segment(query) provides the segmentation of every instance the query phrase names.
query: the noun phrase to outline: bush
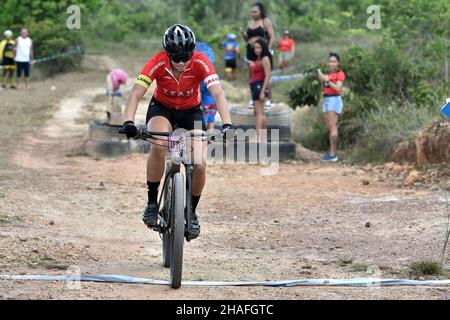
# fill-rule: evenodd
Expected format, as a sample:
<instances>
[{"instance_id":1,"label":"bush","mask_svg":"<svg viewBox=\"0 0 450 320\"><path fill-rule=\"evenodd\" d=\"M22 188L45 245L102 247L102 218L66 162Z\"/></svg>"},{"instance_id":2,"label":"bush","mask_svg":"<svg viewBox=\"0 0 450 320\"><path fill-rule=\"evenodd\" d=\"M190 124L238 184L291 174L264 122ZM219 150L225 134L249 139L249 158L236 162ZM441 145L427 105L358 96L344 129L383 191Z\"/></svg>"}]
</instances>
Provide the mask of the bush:
<instances>
[{"instance_id":1,"label":"bush","mask_svg":"<svg viewBox=\"0 0 450 320\"><path fill-rule=\"evenodd\" d=\"M359 133L350 153L351 160L357 162L380 162L384 161L391 155L395 148L400 142L414 138L422 128L432 122L437 116L436 111L431 108L416 108L405 105L399 105L392 103L386 107L371 111L363 118L359 118L358 123L358 127L362 129Z\"/></svg>"},{"instance_id":2,"label":"bush","mask_svg":"<svg viewBox=\"0 0 450 320\"><path fill-rule=\"evenodd\" d=\"M34 50L35 54L35 58L40 58L47 57L66 52L71 51L78 47L82 46L81 32L77 30L70 30L60 27L60 23L59 23L46 19L39 22L32 20L27 23L28 28L33 41ZM36 64L43 76L51 76L58 73L71 71L79 67L83 56L80 53L75 55L69 55L45 62Z\"/></svg>"},{"instance_id":3,"label":"bush","mask_svg":"<svg viewBox=\"0 0 450 320\"><path fill-rule=\"evenodd\" d=\"M316 107L303 106L295 109L292 115L292 124L291 131L292 137L295 142L300 143L305 147L312 150L319 151L327 150L328 146L328 135L326 126L325 126L322 113L320 109Z\"/></svg>"},{"instance_id":4,"label":"bush","mask_svg":"<svg viewBox=\"0 0 450 320\"><path fill-rule=\"evenodd\" d=\"M323 70L325 66L317 64L313 64L306 67L306 68L303 72L305 77L298 82L298 86L289 92L289 103L291 107L295 108L299 106L307 105L314 106L318 105L321 98L322 87L320 81L318 80L317 69L319 68Z\"/></svg>"}]
</instances>

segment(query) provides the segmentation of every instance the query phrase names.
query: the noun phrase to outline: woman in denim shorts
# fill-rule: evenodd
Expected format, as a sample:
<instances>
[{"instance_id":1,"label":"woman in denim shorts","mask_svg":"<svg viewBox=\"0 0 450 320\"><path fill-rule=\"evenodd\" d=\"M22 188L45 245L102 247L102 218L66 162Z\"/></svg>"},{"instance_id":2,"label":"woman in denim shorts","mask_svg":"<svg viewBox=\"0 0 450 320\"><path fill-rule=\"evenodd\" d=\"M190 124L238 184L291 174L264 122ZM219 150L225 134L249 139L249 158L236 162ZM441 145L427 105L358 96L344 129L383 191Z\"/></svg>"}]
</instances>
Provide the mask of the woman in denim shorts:
<instances>
[{"instance_id":1,"label":"woman in denim shorts","mask_svg":"<svg viewBox=\"0 0 450 320\"><path fill-rule=\"evenodd\" d=\"M345 73L339 68L340 58L337 53L330 53L328 63L330 70L329 74L325 75L318 69L319 79L323 85L323 108L324 118L329 134L330 151L321 158L321 162L337 162L338 160L337 152L338 136L338 126L339 116L342 112L343 108L343 103L341 95L344 79L345 81Z\"/></svg>"}]
</instances>

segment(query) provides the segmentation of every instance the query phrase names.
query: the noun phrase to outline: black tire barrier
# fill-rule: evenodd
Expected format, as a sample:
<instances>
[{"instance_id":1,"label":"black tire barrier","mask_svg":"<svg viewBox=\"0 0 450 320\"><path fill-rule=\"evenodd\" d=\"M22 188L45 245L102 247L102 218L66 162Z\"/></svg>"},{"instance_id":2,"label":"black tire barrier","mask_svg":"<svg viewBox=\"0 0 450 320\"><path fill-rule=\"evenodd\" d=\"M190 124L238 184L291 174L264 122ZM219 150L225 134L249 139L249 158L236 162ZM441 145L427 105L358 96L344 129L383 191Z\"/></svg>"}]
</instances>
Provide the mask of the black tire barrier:
<instances>
[{"instance_id":1,"label":"black tire barrier","mask_svg":"<svg viewBox=\"0 0 450 320\"><path fill-rule=\"evenodd\" d=\"M278 130L278 140L281 141L286 142L291 141L291 130L290 126L280 125L268 125L267 130L267 139L268 141L272 141L272 130ZM255 130L255 125L246 125L240 124L234 125L233 123L233 125L235 129L236 130L240 129L244 131L244 133L251 129ZM221 125L220 127L217 127L217 129L221 129ZM241 135L236 135L239 136Z\"/></svg>"},{"instance_id":2,"label":"black tire barrier","mask_svg":"<svg viewBox=\"0 0 450 320\"><path fill-rule=\"evenodd\" d=\"M98 157L112 157L121 155L125 155L136 152L144 153L149 152L150 148L149 143L142 141L128 140L124 134L118 134L122 126L105 124L102 120L94 120L89 125L89 140L86 146L86 151L88 155ZM145 128L144 124L138 126L138 127Z\"/></svg>"},{"instance_id":3,"label":"black tire barrier","mask_svg":"<svg viewBox=\"0 0 450 320\"><path fill-rule=\"evenodd\" d=\"M126 137L118 132L121 128L121 126L113 126L104 124L97 120L92 122L89 125L89 139L92 140L103 140L107 139L126 140Z\"/></svg>"},{"instance_id":4,"label":"black tire barrier","mask_svg":"<svg viewBox=\"0 0 450 320\"><path fill-rule=\"evenodd\" d=\"M148 153L150 149L150 144L144 141L126 140L100 139L102 140L89 140L86 146L86 150L87 154L91 156L112 157L130 154L133 153Z\"/></svg>"},{"instance_id":5,"label":"black tire barrier","mask_svg":"<svg viewBox=\"0 0 450 320\"><path fill-rule=\"evenodd\" d=\"M225 161L225 160L234 162L255 163L277 161L286 161L295 159L296 155L296 145L293 141L286 142L270 143L257 143L245 141L239 141L235 140L235 141L224 144L221 142L216 142L208 145L208 160L215 160L221 162ZM278 151L278 159L275 158L276 154L276 148Z\"/></svg>"},{"instance_id":6,"label":"black tire barrier","mask_svg":"<svg viewBox=\"0 0 450 320\"><path fill-rule=\"evenodd\" d=\"M295 159L295 143L290 140L290 126L268 126L268 143L264 145L248 142L248 136L244 142L238 135L233 142L228 142L225 148L222 142L211 143L208 147L208 155L210 159L215 156L214 149L220 148L224 148L222 152L223 157L217 160L222 162L225 156L229 161L246 162L259 162L272 157L272 150L278 149L278 160L283 161ZM92 122L89 126L89 140L86 146L86 151L88 155L95 157L111 157L127 155L133 153L148 153L152 144L139 140L127 140L124 135L117 133L122 126L113 126L105 124L98 120ZM271 141L271 133L270 129L279 129L279 141ZM248 130L255 127L248 125L236 125L236 129ZM232 145L233 151L226 152L227 148L231 148ZM144 128L144 124L138 126Z\"/></svg>"},{"instance_id":7,"label":"black tire barrier","mask_svg":"<svg viewBox=\"0 0 450 320\"><path fill-rule=\"evenodd\" d=\"M123 140L127 140L125 135L118 132L122 127L121 125L112 125L106 124L100 120L93 120L89 125L89 140L101 140L110 139ZM145 128L145 125L137 125L138 127Z\"/></svg>"},{"instance_id":8,"label":"black tire barrier","mask_svg":"<svg viewBox=\"0 0 450 320\"><path fill-rule=\"evenodd\" d=\"M292 111L289 107L272 111L265 111L268 126L283 126L290 127L291 123ZM255 126L255 117L253 109L249 109L240 107L232 107L230 110L231 120L234 125L250 125Z\"/></svg>"}]
</instances>

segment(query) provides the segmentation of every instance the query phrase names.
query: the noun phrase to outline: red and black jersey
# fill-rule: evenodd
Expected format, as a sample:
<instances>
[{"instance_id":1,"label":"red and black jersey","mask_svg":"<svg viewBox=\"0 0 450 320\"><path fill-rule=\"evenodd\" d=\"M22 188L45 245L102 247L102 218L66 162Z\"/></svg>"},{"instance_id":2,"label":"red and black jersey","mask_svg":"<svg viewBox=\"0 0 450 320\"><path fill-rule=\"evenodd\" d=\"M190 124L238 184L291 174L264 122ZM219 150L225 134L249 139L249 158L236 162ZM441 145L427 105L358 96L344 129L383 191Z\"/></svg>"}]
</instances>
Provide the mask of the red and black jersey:
<instances>
[{"instance_id":1,"label":"red and black jersey","mask_svg":"<svg viewBox=\"0 0 450 320\"><path fill-rule=\"evenodd\" d=\"M160 103L169 108L173 108L179 110L189 109L199 105L200 101L200 93L199 86L201 82L204 82L207 88L216 84L220 84L219 78L214 67L205 55L196 51L191 59L189 64L178 80L174 76L171 70L171 63L166 51L160 51L148 61L141 71L136 81L136 83L148 88L153 80L157 81L154 96Z\"/></svg>"}]
</instances>

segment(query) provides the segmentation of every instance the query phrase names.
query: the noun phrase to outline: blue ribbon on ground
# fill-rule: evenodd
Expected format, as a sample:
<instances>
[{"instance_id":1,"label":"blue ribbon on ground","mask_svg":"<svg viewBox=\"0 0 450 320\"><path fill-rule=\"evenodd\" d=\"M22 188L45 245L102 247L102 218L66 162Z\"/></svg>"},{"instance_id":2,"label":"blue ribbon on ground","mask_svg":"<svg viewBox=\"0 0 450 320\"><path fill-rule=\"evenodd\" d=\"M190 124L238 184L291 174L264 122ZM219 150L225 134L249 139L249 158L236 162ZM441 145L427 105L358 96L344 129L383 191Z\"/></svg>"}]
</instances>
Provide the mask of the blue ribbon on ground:
<instances>
[{"instance_id":1,"label":"blue ribbon on ground","mask_svg":"<svg viewBox=\"0 0 450 320\"><path fill-rule=\"evenodd\" d=\"M256 286L279 287L312 286L341 286L364 287L389 286L450 286L450 279L440 280L420 280L398 279L357 278L350 279L313 279L295 280L273 281L239 281L235 282L231 281L183 281L181 285L190 286ZM57 276L35 275L0 275L0 280L12 280L47 281L82 281L93 282L116 283L141 284L164 285L170 285L170 281L133 277L122 275L75 275Z\"/></svg>"},{"instance_id":2,"label":"blue ribbon on ground","mask_svg":"<svg viewBox=\"0 0 450 320\"><path fill-rule=\"evenodd\" d=\"M292 65L294 66L290 66L283 69L277 69L272 71L271 73L272 75L281 73L287 71L294 70L299 68L303 66L301 65Z\"/></svg>"},{"instance_id":3,"label":"blue ribbon on ground","mask_svg":"<svg viewBox=\"0 0 450 320\"><path fill-rule=\"evenodd\" d=\"M36 59L34 60L36 64L37 63L48 61L56 59L60 57L71 55L80 54L81 52L81 50L79 46L77 46L77 48L73 50L67 52L56 54L52 56Z\"/></svg>"},{"instance_id":4,"label":"blue ribbon on ground","mask_svg":"<svg viewBox=\"0 0 450 320\"><path fill-rule=\"evenodd\" d=\"M271 82L287 81L295 79L300 79L304 78L304 74L302 73L298 73L300 74L283 75L277 76L272 76L271 78Z\"/></svg>"}]
</instances>

